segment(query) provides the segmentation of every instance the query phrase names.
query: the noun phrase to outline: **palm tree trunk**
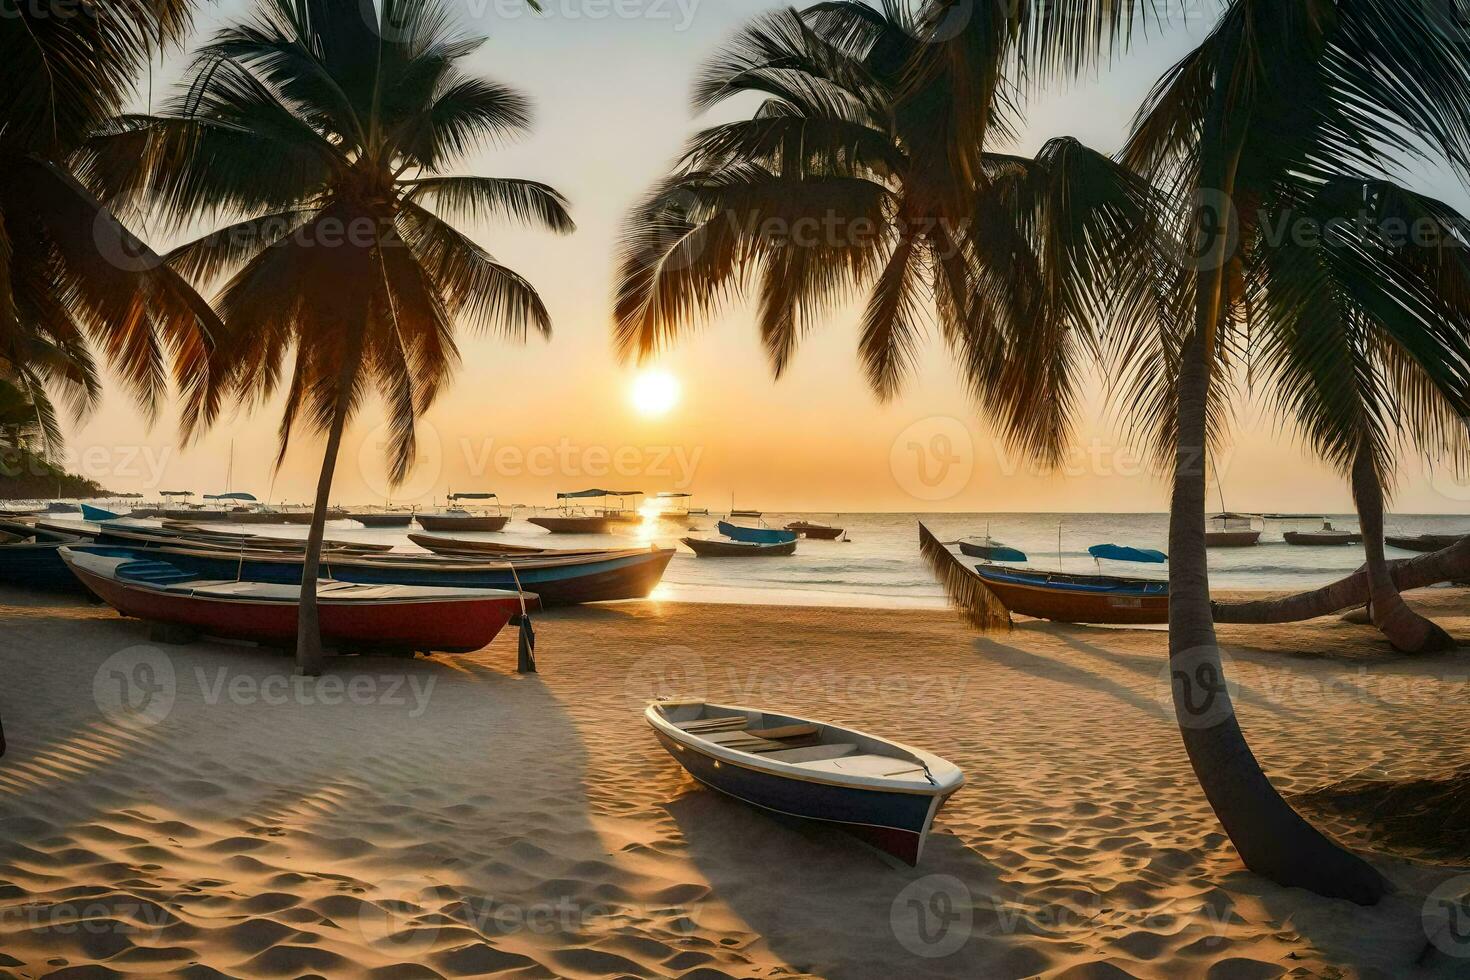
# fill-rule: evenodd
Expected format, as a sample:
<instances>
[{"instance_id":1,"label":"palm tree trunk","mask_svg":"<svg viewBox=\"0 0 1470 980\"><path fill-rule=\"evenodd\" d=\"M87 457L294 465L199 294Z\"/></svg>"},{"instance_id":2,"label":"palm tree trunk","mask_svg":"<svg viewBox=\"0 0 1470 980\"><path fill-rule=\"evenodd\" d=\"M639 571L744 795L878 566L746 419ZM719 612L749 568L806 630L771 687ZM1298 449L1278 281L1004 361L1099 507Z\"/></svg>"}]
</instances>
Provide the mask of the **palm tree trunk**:
<instances>
[{"instance_id":1,"label":"palm tree trunk","mask_svg":"<svg viewBox=\"0 0 1470 980\"><path fill-rule=\"evenodd\" d=\"M1211 615L1204 524L1206 486L1204 462L1206 402L1209 368L1202 339L1196 335L1185 346L1179 384L1179 452L1174 480L1170 522L1170 667L1176 716L1190 762L1210 804L1249 869L1287 887L1303 887L1329 897L1346 898L1361 904L1375 904L1386 890L1386 882L1369 864L1326 839L1287 804L1260 768L1240 728L1223 675L1223 667Z\"/></svg>"},{"instance_id":2,"label":"palm tree trunk","mask_svg":"<svg viewBox=\"0 0 1470 980\"><path fill-rule=\"evenodd\" d=\"M356 379L361 348L360 341L350 345L338 379L337 399L319 479L303 566L298 618L297 672L306 676L320 676L324 670L317 591L330 495L348 413L349 393Z\"/></svg>"},{"instance_id":3,"label":"palm tree trunk","mask_svg":"<svg viewBox=\"0 0 1470 980\"><path fill-rule=\"evenodd\" d=\"M1349 576L1321 588L1281 598L1212 604L1216 622L1255 625L1296 622L1333 614L1368 603L1370 598L1367 570L1365 566ZM1384 562L1396 590L1405 591L1451 581L1470 581L1470 537L1438 552L1421 555L1413 559Z\"/></svg>"},{"instance_id":4,"label":"palm tree trunk","mask_svg":"<svg viewBox=\"0 0 1470 980\"><path fill-rule=\"evenodd\" d=\"M1242 732L1230 697L1212 617L1205 531L1208 402L1215 333L1224 311L1224 287L1232 239L1233 199L1242 143L1240 133L1249 120L1229 119L1224 79L1217 77L1213 102L1201 136L1202 159L1195 217L1199 263L1195 275L1195 324L1182 349L1177 390L1178 427L1169 530L1169 667L1176 718L1191 765L1204 793L1247 868L1285 886L1306 888L1323 895L1374 905L1386 891L1386 881L1363 860L1332 843L1288 805L1262 771Z\"/></svg>"},{"instance_id":5,"label":"palm tree trunk","mask_svg":"<svg viewBox=\"0 0 1470 980\"><path fill-rule=\"evenodd\" d=\"M1407 653L1435 652L1453 648L1454 642L1441 627L1410 609L1401 596L1387 565L1384 552L1383 521L1384 502L1381 482L1368 447L1364 445L1356 454L1351 475L1353 493L1362 531L1372 620L1396 650Z\"/></svg>"}]
</instances>

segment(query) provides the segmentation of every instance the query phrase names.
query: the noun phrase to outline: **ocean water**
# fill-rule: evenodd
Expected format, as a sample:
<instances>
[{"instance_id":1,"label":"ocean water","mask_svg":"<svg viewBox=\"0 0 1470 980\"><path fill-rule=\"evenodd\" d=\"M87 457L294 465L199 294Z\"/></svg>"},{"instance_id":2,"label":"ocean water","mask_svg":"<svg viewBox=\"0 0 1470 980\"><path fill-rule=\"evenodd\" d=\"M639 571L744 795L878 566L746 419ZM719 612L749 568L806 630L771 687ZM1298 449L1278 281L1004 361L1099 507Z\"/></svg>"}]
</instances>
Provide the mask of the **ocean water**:
<instances>
[{"instance_id":1,"label":"ocean water","mask_svg":"<svg viewBox=\"0 0 1470 980\"><path fill-rule=\"evenodd\" d=\"M1165 578L1166 566L1097 562L1087 554L1088 546L1107 543L1166 550L1167 514L804 514L766 513L763 523L776 528L798 518L847 528L850 542L801 541L795 556L758 559L699 559L677 542L684 535L716 537L715 524L721 515L692 517L686 523L658 520L608 536L552 535L521 520L513 520L503 534L465 536L551 548L670 546L678 550L654 598L667 600L797 605L942 608L943 596L919 554L917 524L922 519L942 541L990 537L1028 553L1030 568ZM1309 547L1286 545L1283 531L1320 529L1321 518L1268 521L1259 546L1210 550L1211 585L1216 589L1306 589L1326 584L1356 569L1363 562L1361 546ZM1470 515L1402 515L1385 520L1389 534L1470 532ZM403 531L368 530L346 521L329 524L331 538L396 543L404 550L418 550ZM307 529L288 526L253 526L240 530L282 537L304 537ZM1357 530L1357 521L1352 515L1327 515L1338 529ZM1389 557L1409 557L1411 553L1389 550Z\"/></svg>"}]
</instances>

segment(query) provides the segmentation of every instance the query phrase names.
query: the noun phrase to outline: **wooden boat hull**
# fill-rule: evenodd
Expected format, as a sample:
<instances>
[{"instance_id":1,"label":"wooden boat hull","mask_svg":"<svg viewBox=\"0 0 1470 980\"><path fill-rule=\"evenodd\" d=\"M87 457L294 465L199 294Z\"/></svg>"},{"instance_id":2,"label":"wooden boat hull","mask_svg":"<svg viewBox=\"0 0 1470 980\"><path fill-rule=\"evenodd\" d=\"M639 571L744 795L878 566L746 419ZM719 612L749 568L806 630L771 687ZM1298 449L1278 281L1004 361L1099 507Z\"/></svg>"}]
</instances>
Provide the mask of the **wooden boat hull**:
<instances>
[{"instance_id":1,"label":"wooden boat hull","mask_svg":"<svg viewBox=\"0 0 1470 980\"><path fill-rule=\"evenodd\" d=\"M40 537L50 539L0 544L0 586L59 594L88 595L88 591L67 566L58 551L64 545L81 543L81 539L36 530L28 525L0 521L0 530L21 538Z\"/></svg>"},{"instance_id":2,"label":"wooden boat hull","mask_svg":"<svg viewBox=\"0 0 1470 980\"><path fill-rule=\"evenodd\" d=\"M430 598L377 602L336 602L327 594L318 598L320 623L324 642L356 649L396 649L443 652L470 652L486 647L521 609L521 597L515 593L495 592L480 598L435 599ZM265 643L295 643L300 601L237 600L160 590L125 582L89 569L82 561L72 560L72 571L89 589L122 614L145 621L184 626L212 636L252 640Z\"/></svg>"},{"instance_id":3,"label":"wooden boat hull","mask_svg":"<svg viewBox=\"0 0 1470 980\"><path fill-rule=\"evenodd\" d=\"M836 540L842 537L845 532L845 528L839 528L802 522L795 522L785 526L785 530L793 532L803 537L814 540Z\"/></svg>"},{"instance_id":4,"label":"wooden boat hull","mask_svg":"<svg viewBox=\"0 0 1470 980\"><path fill-rule=\"evenodd\" d=\"M185 525L165 528L138 527L134 529L107 523L100 526L95 538L99 543L146 547L175 545L194 546L210 549L227 549L302 554L305 550L307 541L248 534L239 534ZM393 544L349 542L325 539L324 551L335 554L381 554L392 551Z\"/></svg>"},{"instance_id":5,"label":"wooden boat hull","mask_svg":"<svg viewBox=\"0 0 1470 980\"><path fill-rule=\"evenodd\" d=\"M477 561L411 557L335 555L324 558L322 575L337 581L373 585L408 585L511 590L520 588L538 595L542 606L570 605L646 598L658 584L674 553L673 549L656 550L648 549L561 558L532 558L521 561ZM147 550L204 578L300 585L303 561L300 555L234 552L175 544Z\"/></svg>"},{"instance_id":6,"label":"wooden boat hull","mask_svg":"<svg viewBox=\"0 0 1470 980\"><path fill-rule=\"evenodd\" d=\"M1424 534L1415 536L1386 536L1385 543L1390 547L1421 553L1429 553L1445 549L1452 546L1462 539L1466 535L1450 534Z\"/></svg>"},{"instance_id":7,"label":"wooden boat hull","mask_svg":"<svg viewBox=\"0 0 1470 980\"><path fill-rule=\"evenodd\" d=\"M1284 538L1287 544L1301 546L1345 546L1362 543L1362 535L1350 532L1309 532L1289 531L1284 533Z\"/></svg>"},{"instance_id":8,"label":"wooden boat hull","mask_svg":"<svg viewBox=\"0 0 1470 980\"><path fill-rule=\"evenodd\" d=\"M797 541L769 544L748 542L722 541L685 537L680 540L697 555L701 557L769 557L790 556L796 552Z\"/></svg>"},{"instance_id":9,"label":"wooden boat hull","mask_svg":"<svg viewBox=\"0 0 1470 980\"><path fill-rule=\"evenodd\" d=\"M602 516L539 516L528 519L531 524L541 527L554 534L605 534L612 533L616 523L613 518Z\"/></svg>"},{"instance_id":10,"label":"wooden boat hull","mask_svg":"<svg viewBox=\"0 0 1470 980\"><path fill-rule=\"evenodd\" d=\"M784 544L797 541L799 536L796 532L783 529L746 527L721 521L716 523L719 533L734 541L745 543L766 544Z\"/></svg>"},{"instance_id":11,"label":"wooden boat hull","mask_svg":"<svg viewBox=\"0 0 1470 980\"><path fill-rule=\"evenodd\" d=\"M763 512L754 510L731 510L729 516L739 518L746 518L757 519L763 517Z\"/></svg>"},{"instance_id":12,"label":"wooden boat hull","mask_svg":"<svg viewBox=\"0 0 1470 980\"><path fill-rule=\"evenodd\" d=\"M1262 532L1258 530L1222 530L1222 531L1206 531L1206 546L1213 548L1247 547L1257 545Z\"/></svg>"},{"instance_id":13,"label":"wooden boat hull","mask_svg":"<svg viewBox=\"0 0 1470 980\"><path fill-rule=\"evenodd\" d=\"M411 526L416 516L410 512L402 513L368 513L348 514L346 518L361 523L364 527L376 529L401 528Z\"/></svg>"},{"instance_id":14,"label":"wooden boat hull","mask_svg":"<svg viewBox=\"0 0 1470 980\"><path fill-rule=\"evenodd\" d=\"M980 566L975 570L985 584L1011 612L1033 618L1070 623L1110 625L1147 625L1168 623L1168 583L1151 580L1115 578L1103 576L1076 576L1019 569Z\"/></svg>"},{"instance_id":15,"label":"wooden boat hull","mask_svg":"<svg viewBox=\"0 0 1470 980\"><path fill-rule=\"evenodd\" d=\"M419 514L415 518L420 527L430 532L485 532L492 533L502 531L510 520L509 516L497 515L470 516L466 517L439 515L429 515Z\"/></svg>"},{"instance_id":16,"label":"wooden boat hull","mask_svg":"<svg viewBox=\"0 0 1470 980\"><path fill-rule=\"evenodd\" d=\"M794 771L795 767L762 765L761 757L726 751L680 732L659 715L659 705L651 705L645 716L660 744L687 773L705 785L738 800L783 815L824 823L858 838L912 866L918 863L936 814L963 783L963 775L943 760L912 750L907 750L925 758L940 780L904 786L859 785L827 773ZM853 736L870 742L880 741L856 732ZM804 720L782 715L796 722Z\"/></svg>"},{"instance_id":17,"label":"wooden boat hull","mask_svg":"<svg viewBox=\"0 0 1470 980\"><path fill-rule=\"evenodd\" d=\"M235 524L256 526L254 525L279 526L294 523L286 518L294 516L277 512L259 511L258 512L232 513L229 517L229 522Z\"/></svg>"},{"instance_id":18,"label":"wooden boat hull","mask_svg":"<svg viewBox=\"0 0 1470 980\"><path fill-rule=\"evenodd\" d=\"M471 557L529 557L533 556L556 557L579 556L606 554L617 549L551 549L505 544L504 543L450 538L412 533L407 536L411 542L437 555L456 558Z\"/></svg>"}]
</instances>

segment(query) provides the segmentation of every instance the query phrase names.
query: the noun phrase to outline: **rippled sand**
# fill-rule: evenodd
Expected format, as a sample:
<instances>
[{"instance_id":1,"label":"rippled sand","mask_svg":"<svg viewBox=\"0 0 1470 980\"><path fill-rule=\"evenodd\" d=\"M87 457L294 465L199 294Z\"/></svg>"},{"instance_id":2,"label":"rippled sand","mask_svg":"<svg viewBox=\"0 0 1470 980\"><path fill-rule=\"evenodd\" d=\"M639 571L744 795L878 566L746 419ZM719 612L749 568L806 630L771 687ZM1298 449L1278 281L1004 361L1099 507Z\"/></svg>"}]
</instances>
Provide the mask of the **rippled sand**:
<instances>
[{"instance_id":1,"label":"rippled sand","mask_svg":"<svg viewBox=\"0 0 1470 980\"><path fill-rule=\"evenodd\" d=\"M1244 871L1193 780L1166 703L1162 633L1029 625L1007 636L978 639L944 613L641 604L549 614L539 620L541 675L516 676L513 640L459 659L336 661L328 687L292 686L289 661L265 651L217 644L150 648L145 628L90 606L58 606L0 592L0 697L11 753L0 762L0 977L752 977L1083 977L1464 976L1470 973L1470 940L1442 930L1431 894L1470 891L1443 856L1415 854L1340 813L1325 824L1398 882L1399 892L1372 910L1276 887ZM1224 631L1242 720L1262 761L1283 791L1299 793L1351 775L1439 776L1463 764L1470 739L1470 656L1406 661L1385 651L1372 631L1331 620L1308 625ZM969 781L941 815L920 868L897 867L841 833L776 818L697 786L659 748L640 720L642 700L658 692L703 694L836 720L921 745L961 765ZM1446 627L1470 638L1464 592L1428 593Z\"/></svg>"}]
</instances>

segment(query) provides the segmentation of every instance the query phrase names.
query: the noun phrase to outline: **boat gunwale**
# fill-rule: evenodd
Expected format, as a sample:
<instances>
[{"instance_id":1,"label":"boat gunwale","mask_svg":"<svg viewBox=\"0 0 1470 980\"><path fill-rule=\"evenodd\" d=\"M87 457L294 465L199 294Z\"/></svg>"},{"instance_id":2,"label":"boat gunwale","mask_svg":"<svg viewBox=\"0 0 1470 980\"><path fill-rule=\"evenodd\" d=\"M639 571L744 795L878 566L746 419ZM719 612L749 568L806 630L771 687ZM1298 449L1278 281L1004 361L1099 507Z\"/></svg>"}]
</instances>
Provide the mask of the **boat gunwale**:
<instances>
[{"instance_id":1,"label":"boat gunwale","mask_svg":"<svg viewBox=\"0 0 1470 980\"><path fill-rule=\"evenodd\" d=\"M980 564L974 567L981 579L1007 587L1023 588L1055 595L1060 594L1084 596L1107 596L1111 595L1144 598L1168 598L1168 581L1160 579L1132 579L1124 577L1054 572L1026 569L1014 569L1004 566ZM1079 580L1117 584L1118 588L1066 588L1064 584L1052 580L1058 577L1075 581ZM1033 576L1042 582L1021 576Z\"/></svg>"},{"instance_id":2,"label":"boat gunwale","mask_svg":"<svg viewBox=\"0 0 1470 980\"><path fill-rule=\"evenodd\" d=\"M677 743L714 760L783 779L859 790L936 797L948 796L965 784L965 776L961 769L941 757L915 747L857 729L812 719L755 708L697 700L680 701L652 701L645 710L645 719L654 729ZM880 743L910 754L927 769L928 777L922 781L850 774L826 773L802 768L798 765L725 748L684 731L662 716L661 708L691 705L775 717L796 724L811 724L821 726L827 732L850 735Z\"/></svg>"},{"instance_id":3,"label":"boat gunwale","mask_svg":"<svg viewBox=\"0 0 1470 980\"><path fill-rule=\"evenodd\" d=\"M76 552L64 545L58 553L75 574L86 574L112 583L117 586L162 596L233 605L299 605L300 598L269 596L228 596L182 590L189 582L173 583L169 586L130 579L102 570L77 562L77 558L104 558L84 551ZM318 593L318 604L348 608L369 603L376 605L448 604L487 601L507 601L524 599L528 607L540 606L537 593L486 588L481 590L455 586L461 594L456 595L443 592L428 595L381 598L350 598ZM360 588L382 588L432 590L431 586L391 585L364 585ZM336 584L332 579L319 579L317 584ZM223 580L200 580L218 584ZM358 583L339 583L347 586Z\"/></svg>"}]
</instances>

